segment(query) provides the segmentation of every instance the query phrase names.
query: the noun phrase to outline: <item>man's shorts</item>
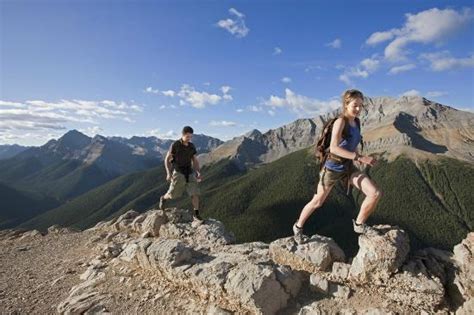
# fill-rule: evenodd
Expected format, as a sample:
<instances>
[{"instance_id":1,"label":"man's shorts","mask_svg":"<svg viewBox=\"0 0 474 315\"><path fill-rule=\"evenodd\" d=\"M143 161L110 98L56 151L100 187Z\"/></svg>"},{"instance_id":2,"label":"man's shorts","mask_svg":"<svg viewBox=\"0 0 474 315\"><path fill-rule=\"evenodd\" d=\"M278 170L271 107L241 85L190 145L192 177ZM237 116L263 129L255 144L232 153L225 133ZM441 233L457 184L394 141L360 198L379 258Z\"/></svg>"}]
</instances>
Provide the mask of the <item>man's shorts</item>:
<instances>
[{"instance_id":1,"label":"man's shorts","mask_svg":"<svg viewBox=\"0 0 474 315\"><path fill-rule=\"evenodd\" d=\"M170 186L167 192L171 197L171 199L175 199L181 197L186 189L188 195L191 196L196 195L200 195L200 191L196 177L194 172L189 175L189 182L186 182L185 175L181 173L174 170L171 177L171 181Z\"/></svg>"},{"instance_id":2,"label":"man's shorts","mask_svg":"<svg viewBox=\"0 0 474 315\"><path fill-rule=\"evenodd\" d=\"M344 181L349 179L352 174L360 171L355 165L351 164L349 170L345 171L339 172L329 169L328 168L324 166L322 170L320 171L319 176L319 182L325 187L329 187L338 182L336 181L342 180Z\"/></svg>"}]
</instances>

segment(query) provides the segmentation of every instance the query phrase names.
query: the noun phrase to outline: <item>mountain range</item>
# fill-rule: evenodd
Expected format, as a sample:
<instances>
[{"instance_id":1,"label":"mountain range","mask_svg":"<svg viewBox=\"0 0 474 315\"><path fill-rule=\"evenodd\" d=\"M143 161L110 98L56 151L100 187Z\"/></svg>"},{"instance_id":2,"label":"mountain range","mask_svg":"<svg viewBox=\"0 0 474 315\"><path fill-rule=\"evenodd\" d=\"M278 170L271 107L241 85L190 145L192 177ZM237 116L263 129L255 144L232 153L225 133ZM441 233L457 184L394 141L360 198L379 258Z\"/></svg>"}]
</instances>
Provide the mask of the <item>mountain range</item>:
<instances>
[{"instance_id":1,"label":"mountain range","mask_svg":"<svg viewBox=\"0 0 474 315\"><path fill-rule=\"evenodd\" d=\"M384 191L384 195L369 223L382 222L401 225L408 231L413 248L428 246L450 248L474 229L474 217L472 211L474 200L470 190L474 185L474 114L422 98L405 96L397 99L387 97L365 98L363 111L360 115L364 140L364 153L378 156L379 164L364 169ZM203 166L203 215L221 219L236 235L238 241L272 240L290 234L290 228L305 203L311 199L317 183L319 166L313 155L313 145L325 122L341 112L336 110L317 117L297 120L289 124L264 132L254 130L225 142L203 136L203 144L199 144L199 158ZM128 159L119 159L100 165L103 170L124 170L123 175L117 175L62 202L51 208L16 224L22 228L46 230L52 223L84 229L92 226L101 220L113 218L132 209L143 212L153 207L168 187L162 162L148 164L130 154L136 170L126 169L120 162ZM357 247L356 240L349 222L356 214L364 196L356 190L346 197L341 186L337 186L324 205L311 217L306 229L333 237L349 253ZM96 136L132 149L124 152L142 152L141 157L157 155L162 147L158 161L170 143L153 146L146 138L134 137L127 139L118 137L110 138ZM90 161L101 160L90 153L77 153L78 149L67 154L85 165ZM188 198L184 197L175 202L184 209L191 206ZM13 178L3 182L8 186L26 181ZM13 169L0 167L0 180ZM51 173L41 173L37 179L48 178ZM24 186L14 185L15 189L24 189L21 193L26 194ZM39 190L48 197L47 190ZM198 143L197 134L192 142ZM396 209L405 209L402 214Z\"/></svg>"},{"instance_id":2,"label":"mountain range","mask_svg":"<svg viewBox=\"0 0 474 315\"><path fill-rule=\"evenodd\" d=\"M58 139L52 139L42 146L26 148L10 158L0 160L0 183L10 190L14 190L18 195L39 194L45 198L55 200L54 207L62 204L88 191L122 175L152 168L162 164L164 154L169 148L173 140L165 140L154 137L133 137L129 139L121 137L106 137L99 135L90 137L76 130L71 130ZM193 138L197 146L203 153L211 150L221 144L222 140L198 134ZM32 213L20 206L19 198L12 198L6 195L4 200L9 200L8 207L5 203L1 206L2 212L16 210L20 213ZM21 215L22 219L27 218ZM18 200L18 206L15 205Z\"/></svg>"}]
</instances>

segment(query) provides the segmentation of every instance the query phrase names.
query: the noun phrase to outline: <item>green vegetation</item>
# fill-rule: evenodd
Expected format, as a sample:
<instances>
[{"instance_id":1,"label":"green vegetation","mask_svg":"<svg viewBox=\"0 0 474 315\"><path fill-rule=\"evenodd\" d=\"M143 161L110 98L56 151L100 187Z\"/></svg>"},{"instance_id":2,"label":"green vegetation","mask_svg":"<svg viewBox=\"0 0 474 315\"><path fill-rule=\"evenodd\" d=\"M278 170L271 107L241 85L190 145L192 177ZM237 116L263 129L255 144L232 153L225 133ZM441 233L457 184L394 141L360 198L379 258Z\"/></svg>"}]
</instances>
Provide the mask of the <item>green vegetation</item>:
<instances>
[{"instance_id":1,"label":"green vegetation","mask_svg":"<svg viewBox=\"0 0 474 315\"><path fill-rule=\"evenodd\" d=\"M39 214L48 209L58 206L58 202L50 198L46 198L34 193L23 191L21 191L0 183L0 229L11 228Z\"/></svg>"},{"instance_id":2,"label":"green vegetation","mask_svg":"<svg viewBox=\"0 0 474 315\"><path fill-rule=\"evenodd\" d=\"M317 184L319 167L314 158L311 149L304 149L288 155L276 161L245 172L236 167L232 161L225 160L203 168L204 180L201 185L203 216L219 219L236 235L239 242L256 241L269 241L292 234L291 227L306 203L312 198ZM392 224L397 225L409 232L412 248L431 246L447 249L460 242L474 225L472 207L474 203L473 196L468 190L474 186L474 169L471 164L447 158L419 163L419 167L412 161L403 156L392 162L381 161L371 169L370 176L384 192L383 196L368 224ZM154 207L168 187L163 166L145 171L121 176L25 223L23 227L44 229L53 224L69 225L83 229L95 225L98 221L112 218L132 209L142 212ZM354 188L352 195L347 196L340 182L330 194L324 205L315 211L305 226L305 233L309 235L316 233L332 237L350 256L357 250L357 235L353 232L351 219L356 217L364 196ZM192 207L189 199L186 195L176 201L171 202L166 206Z\"/></svg>"}]
</instances>

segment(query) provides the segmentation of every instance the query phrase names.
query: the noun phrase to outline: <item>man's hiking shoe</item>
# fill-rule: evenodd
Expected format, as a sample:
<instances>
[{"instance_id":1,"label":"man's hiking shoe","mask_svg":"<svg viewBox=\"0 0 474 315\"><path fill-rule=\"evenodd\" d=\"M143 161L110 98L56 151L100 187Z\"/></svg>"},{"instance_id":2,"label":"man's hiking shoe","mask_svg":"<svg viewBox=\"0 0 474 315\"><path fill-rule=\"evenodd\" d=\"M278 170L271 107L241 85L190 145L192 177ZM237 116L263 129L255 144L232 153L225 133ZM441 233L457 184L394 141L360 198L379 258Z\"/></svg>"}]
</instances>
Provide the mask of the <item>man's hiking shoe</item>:
<instances>
[{"instance_id":1,"label":"man's hiking shoe","mask_svg":"<svg viewBox=\"0 0 474 315\"><path fill-rule=\"evenodd\" d=\"M204 222L204 219L200 216L199 211L197 211L195 210L193 214L193 220L194 220L201 223Z\"/></svg>"},{"instance_id":2,"label":"man's hiking shoe","mask_svg":"<svg viewBox=\"0 0 474 315\"><path fill-rule=\"evenodd\" d=\"M307 236L303 234L303 228L298 227L296 221L293 226L294 239L297 244L301 244L305 243L308 239L308 237Z\"/></svg>"},{"instance_id":3,"label":"man's hiking shoe","mask_svg":"<svg viewBox=\"0 0 474 315\"><path fill-rule=\"evenodd\" d=\"M160 210L164 210L164 205L165 207L166 198L165 200L163 195L162 197L161 195L159 203L159 208Z\"/></svg>"},{"instance_id":4,"label":"man's hiking shoe","mask_svg":"<svg viewBox=\"0 0 474 315\"><path fill-rule=\"evenodd\" d=\"M358 225L354 219L352 219L353 223L354 232L359 233L357 234L374 235L380 235L380 232L372 227L364 223Z\"/></svg>"}]
</instances>

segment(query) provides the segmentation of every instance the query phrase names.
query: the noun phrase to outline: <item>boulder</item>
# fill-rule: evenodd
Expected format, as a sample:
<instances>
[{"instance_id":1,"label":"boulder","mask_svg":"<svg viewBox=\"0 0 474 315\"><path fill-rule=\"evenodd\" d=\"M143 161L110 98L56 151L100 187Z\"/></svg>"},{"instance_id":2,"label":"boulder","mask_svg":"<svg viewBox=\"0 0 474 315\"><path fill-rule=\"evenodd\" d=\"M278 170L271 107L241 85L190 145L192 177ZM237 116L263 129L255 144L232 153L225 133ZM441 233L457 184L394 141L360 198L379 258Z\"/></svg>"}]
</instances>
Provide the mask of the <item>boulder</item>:
<instances>
[{"instance_id":1,"label":"boulder","mask_svg":"<svg viewBox=\"0 0 474 315\"><path fill-rule=\"evenodd\" d=\"M313 291L337 298L344 299L348 299L351 293L351 289L347 286L336 283L329 280L321 274L311 274L310 279L310 287Z\"/></svg>"},{"instance_id":2,"label":"boulder","mask_svg":"<svg viewBox=\"0 0 474 315\"><path fill-rule=\"evenodd\" d=\"M134 230L147 236L158 237L160 229L163 224L167 223L168 219L165 213L161 210L153 210L148 212L141 218L137 217L135 221L133 222Z\"/></svg>"},{"instance_id":3,"label":"boulder","mask_svg":"<svg viewBox=\"0 0 474 315\"><path fill-rule=\"evenodd\" d=\"M349 272L350 279L363 283L371 281L379 282L387 279L398 270L398 269L404 262L409 252L409 241L408 234L400 228L387 225L376 225L373 227L380 232L380 235L373 234L369 235L361 234L358 239L359 250L352 262Z\"/></svg>"},{"instance_id":4,"label":"boulder","mask_svg":"<svg viewBox=\"0 0 474 315\"><path fill-rule=\"evenodd\" d=\"M453 259L457 268L454 281L462 295L464 299L468 300L474 297L474 232L470 232L462 242L454 247L453 252Z\"/></svg>"},{"instance_id":5,"label":"boulder","mask_svg":"<svg viewBox=\"0 0 474 315\"><path fill-rule=\"evenodd\" d=\"M295 242L293 237L278 239L270 243L269 247L271 258L277 263L284 265L290 266L292 269L304 271L311 273L328 270L335 261L345 261L345 254L332 238L322 236L315 234L308 241L303 244L298 244Z\"/></svg>"},{"instance_id":6,"label":"boulder","mask_svg":"<svg viewBox=\"0 0 474 315\"><path fill-rule=\"evenodd\" d=\"M384 286L381 286L381 290L384 291L387 298L401 305L407 306L417 309L430 310L430 312L434 312L440 305L444 303L445 295L444 287L439 279L435 277L431 279L422 274L414 275L411 273L404 271L394 275L388 280Z\"/></svg>"}]
</instances>

